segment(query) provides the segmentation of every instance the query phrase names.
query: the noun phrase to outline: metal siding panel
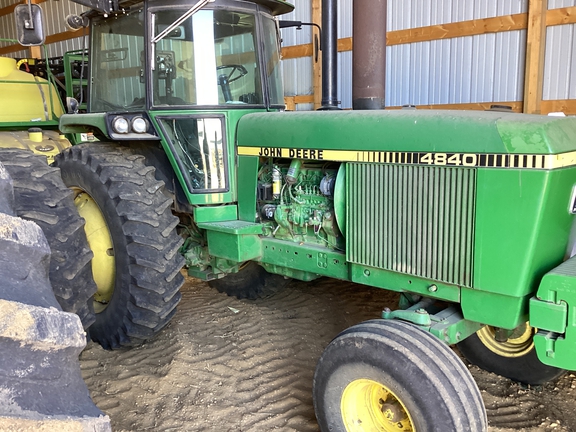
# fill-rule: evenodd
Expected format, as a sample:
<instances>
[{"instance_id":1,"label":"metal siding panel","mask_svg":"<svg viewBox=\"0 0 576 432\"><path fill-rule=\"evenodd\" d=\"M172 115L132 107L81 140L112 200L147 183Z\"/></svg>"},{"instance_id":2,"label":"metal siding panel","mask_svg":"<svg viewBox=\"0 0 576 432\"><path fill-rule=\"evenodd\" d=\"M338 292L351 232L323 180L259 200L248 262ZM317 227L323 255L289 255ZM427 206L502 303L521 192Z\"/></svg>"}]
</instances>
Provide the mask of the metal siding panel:
<instances>
[{"instance_id":1,"label":"metal siding panel","mask_svg":"<svg viewBox=\"0 0 576 432\"><path fill-rule=\"evenodd\" d=\"M495 35L491 34L476 38L473 38L473 49L471 71L472 71L471 84L471 100L482 101L491 101L493 92L494 82L494 69L495 55L494 51L495 41Z\"/></svg>"},{"instance_id":2,"label":"metal siding panel","mask_svg":"<svg viewBox=\"0 0 576 432\"><path fill-rule=\"evenodd\" d=\"M451 22L467 21L468 20L474 19L474 0L452 0L453 4L452 16L451 17Z\"/></svg>"},{"instance_id":3,"label":"metal siding panel","mask_svg":"<svg viewBox=\"0 0 576 432\"><path fill-rule=\"evenodd\" d=\"M284 96L305 95L312 94L313 89L312 78L312 57L306 58L290 59L282 61L282 72L284 84ZM281 29L282 46L290 46L311 43L312 39L312 29L308 26L303 26L301 31L294 28ZM297 0L292 2L295 6L295 10L289 14L284 15L280 18L287 20L294 20L306 22L311 22L311 5L309 0ZM299 104L296 108L299 110L309 106L308 104Z\"/></svg>"},{"instance_id":4,"label":"metal siding panel","mask_svg":"<svg viewBox=\"0 0 576 432\"><path fill-rule=\"evenodd\" d=\"M440 104L449 103L449 84L453 78L454 73L451 69L449 64L451 47L451 40L442 40L440 41L434 41L431 43L435 48L437 52L436 56L436 68L431 79L435 81L435 91L434 98L428 101L431 103Z\"/></svg>"},{"instance_id":5,"label":"metal siding panel","mask_svg":"<svg viewBox=\"0 0 576 432\"><path fill-rule=\"evenodd\" d=\"M281 29L281 36L283 40L283 46L290 46L308 43L311 43L312 31L309 26L303 26L301 30L298 30L294 28L289 28ZM311 5L310 0L298 0L290 2L295 5L295 10L288 14L281 16L281 19L288 20L293 20L307 22L311 22Z\"/></svg>"},{"instance_id":6,"label":"metal siding panel","mask_svg":"<svg viewBox=\"0 0 576 432\"><path fill-rule=\"evenodd\" d=\"M286 96L303 95L312 94L312 60L311 56L306 58L302 58L285 60L282 63L284 82L284 92Z\"/></svg>"},{"instance_id":7,"label":"metal siding panel","mask_svg":"<svg viewBox=\"0 0 576 432\"><path fill-rule=\"evenodd\" d=\"M339 76L338 84L339 93L338 98L341 103L341 108L348 109L352 108L352 86L347 84L352 82L352 51L347 52L342 52L338 54L339 66L338 64Z\"/></svg>"},{"instance_id":8,"label":"metal siding panel","mask_svg":"<svg viewBox=\"0 0 576 432\"><path fill-rule=\"evenodd\" d=\"M44 12L46 33L47 35L51 35L63 32L69 30L65 23L66 16L73 14L79 15L89 9L67 0L63 0L61 1L49 1L42 3L41 8L42 6Z\"/></svg>"},{"instance_id":9,"label":"metal siding panel","mask_svg":"<svg viewBox=\"0 0 576 432\"><path fill-rule=\"evenodd\" d=\"M387 84L386 105L391 106L406 104L431 104L521 100L525 40L522 36L526 31L518 31L502 34L492 34L388 47Z\"/></svg>"},{"instance_id":10,"label":"metal siding panel","mask_svg":"<svg viewBox=\"0 0 576 432\"><path fill-rule=\"evenodd\" d=\"M487 100L492 101L517 101L523 99L523 88L524 74L523 67L525 55L526 34L526 30L507 32L495 34L495 41L494 50L492 55L494 59L494 78L492 88L492 97Z\"/></svg>"},{"instance_id":11,"label":"metal siding panel","mask_svg":"<svg viewBox=\"0 0 576 432\"><path fill-rule=\"evenodd\" d=\"M338 4L338 30L337 28L339 38L344 38L352 36L352 16L353 4L352 0L339 0L337 4Z\"/></svg>"},{"instance_id":12,"label":"metal siding panel","mask_svg":"<svg viewBox=\"0 0 576 432\"><path fill-rule=\"evenodd\" d=\"M312 104L299 104L297 105L296 106L296 111L309 111L314 110L314 105Z\"/></svg>"},{"instance_id":13,"label":"metal siding panel","mask_svg":"<svg viewBox=\"0 0 576 432\"><path fill-rule=\"evenodd\" d=\"M411 103L422 104L454 103L522 100L523 68L525 52L525 31L515 31L502 34L492 34L438 41L410 44L404 48L388 47L388 52L386 105L391 106ZM524 12L527 10L527 0L511 2L507 0L475 0L424 0L427 7L415 7L416 3L392 1L390 7L395 7L390 14L391 30L424 26L473 19L477 19ZM408 16L412 17L409 23L405 20ZM496 81L500 86L496 88Z\"/></svg>"},{"instance_id":14,"label":"metal siding panel","mask_svg":"<svg viewBox=\"0 0 576 432\"><path fill-rule=\"evenodd\" d=\"M574 93L570 85L574 80L574 75L576 71L573 66L575 59L574 48L574 35L575 25L563 25L559 26L548 27L547 31L545 63L543 95L543 99L567 99L569 95Z\"/></svg>"},{"instance_id":15,"label":"metal siding panel","mask_svg":"<svg viewBox=\"0 0 576 432\"><path fill-rule=\"evenodd\" d=\"M425 99L427 101L430 90L430 82L429 78L430 70L430 42L425 42L420 44L419 44L417 56L420 58L419 65L415 65L414 69L415 73L415 82L414 89L412 93L412 98L415 104L422 104Z\"/></svg>"},{"instance_id":16,"label":"metal siding panel","mask_svg":"<svg viewBox=\"0 0 576 432\"><path fill-rule=\"evenodd\" d=\"M394 0L389 0L388 7L388 31L392 31L405 29L411 27L410 22L410 17L412 10L412 1Z\"/></svg>"},{"instance_id":17,"label":"metal siding panel","mask_svg":"<svg viewBox=\"0 0 576 432\"><path fill-rule=\"evenodd\" d=\"M572 39L572 48L570 52L569 67L569 73L570 71L569 79L568 92L567 99L576 99L576 44ZM572 35L576 34L576 26L572 25Z\"/></svg>"},{"instance_id":18,"label":"metal siding panel","mask_svg":"<svg viewBox=\"0 0 576 432\"><path fill-rule=\"evenodd\" d=\"M576 0L549 0L548 3L548 8L551 9L576 6Z\"/></svg>"},{"instance_id":19,"label":"metal siding panel","mask_svg":"<svg viewBox=\"0 0 576 432\"><path fill-rule=\"evenodd\" d=\"M406 104L439 104L466 102L507 101L521 100L523 91L526 31L516 31L387 47L386 96L386 106L396 106ZM526 12L528 0L389 0L388 23L389 31ZM286 95L311 94L312 90L311 60L298 59L285 61L284 72ZM351 53L339 53L339 96L343 108L351 108ZM340 0L339 7L338 37L349 37L352 30L352 0ZM284 46L311 42L310 30L283 29ZM296 11L285 18L305 20L310 20L310 1L296 0ZM572 6L576 0L549 0L556 7ZM573 62L574 56L570 53L569 58ZM576 81L570 76L569 82Z\"/></svg>"}]
</instances>

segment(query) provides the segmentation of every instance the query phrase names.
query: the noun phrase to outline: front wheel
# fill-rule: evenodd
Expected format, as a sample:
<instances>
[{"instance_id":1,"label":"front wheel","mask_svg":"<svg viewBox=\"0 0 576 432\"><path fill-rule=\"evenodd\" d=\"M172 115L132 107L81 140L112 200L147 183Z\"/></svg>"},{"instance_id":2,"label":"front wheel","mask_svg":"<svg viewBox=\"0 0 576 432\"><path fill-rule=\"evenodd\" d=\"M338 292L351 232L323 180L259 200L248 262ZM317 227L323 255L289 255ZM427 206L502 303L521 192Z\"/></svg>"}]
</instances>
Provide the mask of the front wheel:
<instances>
[{"instance_id":1,"label":"front wheel","mask_svg":"<svg viewBox=\"0 0 576 432\"><path fill-rule=\"evenodd\" d=\"M174 314L181 295L178 291L185 279L180 272L185 260L178 252L183 240L174 231L179 220L171 213L171 201L163 193L163 182L156 180L153 167L144 165L144 157L124 148L102 143L80 145L68 149L57 156L55 163L60 169L65 184L75 192L75 203L80 214L86 221L86 231L89 245L94 254L92 269L98 290L94 298L96 321L90 328L90 337L107 349L140 344L154 335L167 324Z\"/></svg>"},{"instance_id":2,"label":"front wheel","mask_svg":"<svg viewBox=\"0 0 576 432\"><path fill-rule=\"evenodd\" d=\"M336 337L325 350L318 363L313 382L314 404L321 431L345 432L386 431L484 431L488 428L486 414L479 390L469 372L453 351L436 337L409 324L399 321L373 320L349 328Z\"/></svg>"},{"instance_id":3,"label":"front wheel","mask_svg":"<svg viewBox=\"0 0 576 432\"><path fill-rule=\"evenodd\" d=\"M525 384L538 385L545 383L561 376L566 371L542 363L538 358L533 341L535 329L527 323L521 325L504 337L496 337L498 329L487 325L457 345L463 356L471 363L485 370Z\"/></svg>"}]
</instances>

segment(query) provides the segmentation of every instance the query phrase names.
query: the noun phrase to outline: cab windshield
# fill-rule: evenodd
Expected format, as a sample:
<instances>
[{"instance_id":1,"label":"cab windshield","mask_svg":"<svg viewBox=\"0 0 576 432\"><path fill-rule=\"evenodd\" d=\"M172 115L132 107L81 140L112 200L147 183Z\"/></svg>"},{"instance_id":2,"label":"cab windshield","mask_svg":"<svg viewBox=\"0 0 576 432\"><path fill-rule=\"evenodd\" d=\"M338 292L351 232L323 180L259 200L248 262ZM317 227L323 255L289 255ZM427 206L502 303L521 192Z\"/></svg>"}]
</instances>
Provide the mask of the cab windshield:
<instances>
[{"instance_id":1,"label":"cab windshield","mask_svg":"<svg viewBox=\"0 0 576 432\"><path fill-rule=\"evenodd\" d=\"M146 50L150 43L146 40L143 22L144 14L142 10L96 22L92 29L93 47L91 61L91 78L93 91L90 102L90 112L143 109L147 106L160 107L183 106L224 106L229 107L250 105L283 106L282 83L275 24L272 17L266 13L261 12L201 9L178 25L149 48L150 64L146 66ZM170 9L151 13L153 37L159 35L187 11ZM258 40L258 28L264 29L265 36ZM147 78L152 82L149 88L145 85Z\"/></svg>"},{"instance_id":2,"label":"cab windshield","mask_svg":"<svg viewBox=\"0 0 576 432\"><path fill-rule=\"evenodd\" d=\"M225 105L264 104L264 96L259 64L256 36L256 18L254 14L221 10L200 10L155 44L152 85L153 89L153 105ZM157 35L182 15L183 11L158 11L154 17L154 31Z\"/></svg>"}]
</instances>

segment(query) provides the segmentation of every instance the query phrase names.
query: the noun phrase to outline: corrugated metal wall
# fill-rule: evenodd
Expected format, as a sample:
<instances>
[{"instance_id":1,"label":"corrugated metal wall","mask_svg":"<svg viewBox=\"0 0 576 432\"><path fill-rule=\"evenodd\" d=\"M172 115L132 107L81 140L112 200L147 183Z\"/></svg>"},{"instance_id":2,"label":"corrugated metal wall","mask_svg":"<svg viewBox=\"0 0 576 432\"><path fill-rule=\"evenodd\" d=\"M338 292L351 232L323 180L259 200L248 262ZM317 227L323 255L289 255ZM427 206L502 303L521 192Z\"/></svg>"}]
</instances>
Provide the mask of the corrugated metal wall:
<instances>
[{"instance_id":1,"label":"corrugated metal wall","mask_svg":"<svg viewBox=\"0 0 576 432\"><path fill-rule=\"evenodd\" d=\"M576 45L573 40L576 36L576 25L572 24L549 27L547 31L544 80L543 99L553 100L556 99L576 99ZM548 9L576 6L576 0L549 0L548 5Z\"/></svg>"},{"instance_id":2,"label":"corrugated metal wall","mask_svg":"<svg viewBox=\"0 0 576 432\"><path fill-rule=\"evenodd\" d=\"M87 9L75 3L68 1L57 1L49 0L41 4L45 14L46 32L49 35L63 32L69 29L64 25L66 16L73 14L79 15ZM59 56L68 51L82 49L82 29L76 32L79 37L71 40L56 43L48 45L48 57ZM88 42L86 40L86 48Z\"/></svg>"},{"instance_id":3,"label":"corrugated metal wall","mask_svg":"<svg viewBox=\"0 0 576 432\"><path fill-rule=\"evenodd\" d=\"M388 61L387 68L386 106L394 106L409 104L421 105L497 101L514 101L522 99L524 72L526 30L507 32L393 46L387 48ZM527 12L527 0L389 0L388 31L398 30Z\"/></svg>"},{"instance_id":4,"label":"corrugated metal wall","mask_svg":"<svg viewBox=\"0 0 576 432\"><path fill-rule=\"evenodd\" d=\"M312 57L307 57L303 58L291 59L282 61L282 69L284 85L284 92L285 96L303 95L311 95L313 91L312 62ZM301 30L293 28L281 29L282 46L290 46L308 43L312 42L312 29L308 26L303 26ZM295 11L281 17L281 19L302 21L303 22L312 22L311 11L311 4L310 0L297 0L292 2L296 7ZM308 110L313 108L313 104L298 104L297 110Z\"/></svg>"},{"instance_id":5,"label":"corrugated metal wall","mask_svg":"<svg viewBox=\"0 0 576 432\"><path fill-rule=\"evenodd\" d=\"M434 104L522 100L526 30L392 46L387 48L386 106L394 106L409 104ZM388 31L398 30L527 12L527 0L388 0ZM311 69L311 58L287 60L284 71L287 88L286 95L312 94ZM352 52L339 53L340 100L343 108L351 108ZM352 0L338 0L339 14L338 37L342 38L352 36ZM282 31L285 46L311 42L310 31L304 29L298 33L291 28ZM296 10L289 19L308 20L310 12L310 0L296 0Z\"/></svg>"},{"instance_id":6,"label":"corrugated metal wall","mask_svg":"<svg viewBox=\"0 0 576 432\"><path fill-rule=\"evenodd\" d=\"M522 100L523 93L526 30L515 31L393 46L387 48L386 106L396 106L406 104L419 105ZM526 12L528 0L389 0L388 27L390 31ZM576 25L570 24L547 28L547 35L543 99L565 99L576 98ZM312 57L284 60L283 69L286 96L313 94ZM43 2L41 6L44 10L47 35L67 31L63 21L68 14L80 14L84 8L67 0ZM343 108L351 108L352 52L343 52L338 54L339 80L339 97ZM352 0L338 0L339 17L338 38L352 36ZM312 32L308 26L301 30L282 29L283 45L288 46L310 43ZM48 45L48 56L58 56L67 51L82 48L82 37ZM311 22L311 0L295 0L296 11L282 18ZM15 37L15 27L13 13L0 17L0 37ZM548 0L549 9L576 6L576 0ZM15 4L18 0L0 0L0 8ZM15 57L27 56L28 50L9 54ZM300 104L297 109L312 109L312 104ZM0 41L0 47L9 44Z\"/></svg>"},{"instance_id":7,"label":"corrugated metal wall","mask_svg":"<svg viewBox=\"0 0 576 432\"><path fill-rule=\"evenodd\" d=\"M313 95L312 64L313 58L304 58L290 59L283 61L283 71L286 96L303 95ZM352 101L351 79L352 69L352 52L344 52L338 54L339 87L338 98L342 101L343 105L351 107ZM338 38L352 37L352 0L338 0L338 14L339 18L338 29ZM289 46L310 43L312 39L310 27L303 27L301 31L293 28L282 29L283 46ZM311 22L311 0L296 0L291 2L297 7L293 13L282 16L281 19ZM298 104L297 110L313 108L312 104Z\"/></svg>"}]
</instances>

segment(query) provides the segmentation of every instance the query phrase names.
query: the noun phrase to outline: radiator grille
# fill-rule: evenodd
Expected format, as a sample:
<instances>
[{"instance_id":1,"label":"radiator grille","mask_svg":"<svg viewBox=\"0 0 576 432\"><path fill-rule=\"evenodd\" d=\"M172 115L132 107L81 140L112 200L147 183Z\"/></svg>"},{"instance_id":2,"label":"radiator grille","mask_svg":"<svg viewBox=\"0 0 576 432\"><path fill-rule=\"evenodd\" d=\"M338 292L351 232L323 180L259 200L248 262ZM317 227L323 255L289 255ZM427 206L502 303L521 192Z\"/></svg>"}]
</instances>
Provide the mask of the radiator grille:
<instances>
[{"instance_id":1,"label":"radiator grille","mask_svg":"<svg viewBox=\"0 0 576 432\"><path fill-rule=\"evenodd\" d=\"M471 287L473 282L473 254L476 178L476 170L470 168L369 164L352 163L347 165L347 223L346 227L347 257L350 262L414 275L463 286Z\"/></svg>"}]
</instances>

